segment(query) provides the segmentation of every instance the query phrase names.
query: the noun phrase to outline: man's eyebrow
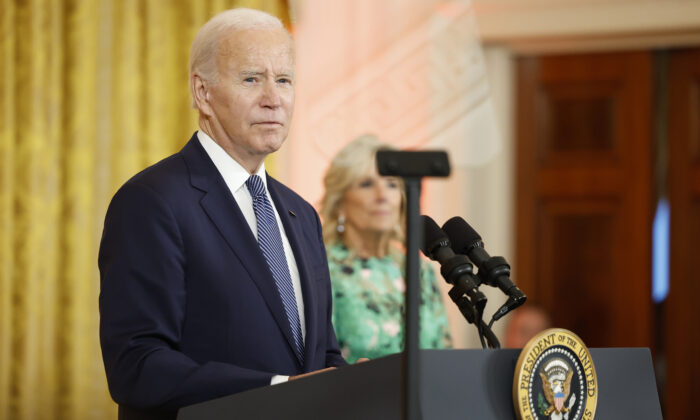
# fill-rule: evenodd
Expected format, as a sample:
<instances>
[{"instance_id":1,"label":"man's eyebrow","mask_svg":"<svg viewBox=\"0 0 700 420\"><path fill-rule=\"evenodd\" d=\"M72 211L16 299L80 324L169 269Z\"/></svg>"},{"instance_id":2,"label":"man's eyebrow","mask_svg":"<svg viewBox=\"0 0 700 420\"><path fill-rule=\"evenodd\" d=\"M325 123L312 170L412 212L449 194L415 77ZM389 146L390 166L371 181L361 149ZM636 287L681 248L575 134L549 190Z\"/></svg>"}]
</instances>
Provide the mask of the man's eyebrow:
<instances>
[{"instance_id":1,"label":"man's eyebrow","mask_svg":"<svg viewBox=\"0 0 700 420\"><path fill-rule=\"evenodd\" d=\"M244 70L240 72L241 77L242 76L258 76L263 75L266 73L262 71L246 70Z\"/></svg>"},{"instance_id":2,"label":"man's eyebrow","mask_svg":"<svg viewBox=\"0 0 700 420\"><path fill-rule=\"evenodd\" d=\"M259 76L265 76L266 72L264 71L248 70L242 70L239 74L244 77ZM286 72L279 73L274 76L277 77L284 77L291 78L295 77L293 72L288 72L284 71Z\"/></svg>"}]
</instances>

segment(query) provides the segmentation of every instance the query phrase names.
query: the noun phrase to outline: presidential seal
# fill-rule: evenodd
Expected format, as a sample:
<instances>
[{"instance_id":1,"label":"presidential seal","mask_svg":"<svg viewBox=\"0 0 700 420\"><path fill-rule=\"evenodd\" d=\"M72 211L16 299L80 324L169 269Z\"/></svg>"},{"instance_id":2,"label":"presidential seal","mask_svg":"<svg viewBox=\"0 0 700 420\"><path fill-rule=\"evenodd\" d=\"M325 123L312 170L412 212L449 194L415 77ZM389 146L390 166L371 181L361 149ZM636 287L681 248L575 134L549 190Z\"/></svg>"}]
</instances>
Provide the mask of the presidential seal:
<instances>
[{"instance_id":1,"label":"presidential seal","mask_svg":"<svg viewBox=\"0 0 700 420\"><path fill-rule=\"evenodd\" d=\"M598 392L597 377L591 356L587 348L577 335L567 330L554 328L543 331L529 341L523 349L516 364L513 385L513 401L517 418L524 420L565 420L594 419Z\"/></svg>"}]
</instances>

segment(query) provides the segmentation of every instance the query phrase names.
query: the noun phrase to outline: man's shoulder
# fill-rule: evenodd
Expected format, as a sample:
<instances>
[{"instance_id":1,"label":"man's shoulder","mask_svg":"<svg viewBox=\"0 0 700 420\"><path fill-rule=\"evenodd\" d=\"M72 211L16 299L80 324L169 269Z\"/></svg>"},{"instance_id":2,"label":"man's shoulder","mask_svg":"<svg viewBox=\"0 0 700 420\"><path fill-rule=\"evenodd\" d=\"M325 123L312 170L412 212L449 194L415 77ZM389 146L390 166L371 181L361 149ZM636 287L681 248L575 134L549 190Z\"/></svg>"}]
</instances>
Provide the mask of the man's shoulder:
<instances>
[{"instance_id":1,"label":"man's shoulder","mask_svg":"<svg viewBox=\"0 0 700 420\"><path fill-rule=\"evenodd\" d=\"M183 149L147 167L133 176L126 182L122 188L133 186L139 186L146 187L155 191L160 191L165 192L171 190L179 190L185 185L189 185L190 169L185 154L188 149L192 155L192 149L196 147L196 136L193 136Z\"/></svg>"},{"instance_id":2,"label":"man's shoulder","mask_svg":"<svg viewBox=\"0 0 700 420\"><path fill-rule=\"evenodd\" d=\"M180 153L175 153L144 169L133 176L126 182L122 188L137 185L143 186L158 191L166 191L176 185L182 185L182 183L188 176L188 172L186 164Z\"/></svg>"},{"instance_id":3,"label":"man's shoulder","mask_svg":"<svg viewBox=\"0 0 700 420\"><path fill-rule=\"evenodd\" d=\"M187 173L185 161L180 152L176 152L145 168L134 176L133 178L140 179L138 178L149 179L156 178L165 175L178 175Z\"/></svg>"},{"instance_id":4,"label":"man's shoulder","mask_svg":"<svg viewBox=\"0 0 700 420\"><path fill-rule=\"evenodd\" d=\"M148 213L148 209L168 207L172 208L182 201L184 191L182 186L186 179L187 170L182 158L178 154L174 154L144 169L127 180L116 192L110 202L108 213L119 214L138 211L142 214Z\"/></svg>"},{"instance_id":5,"label":"man's shoulder","mask_svg":"<svg viewBox=\"0 0 700 420\"><path fill-rule=\"evenodd\" d=\"M191 139L183 149L147 167L131 177L119 189L111 201L125 201L129 202L154 199L158 201L164 201L174 205L181 201L188 195L188 191L194 191L190 187L192 183L191 178L191 167L192 162L188 162L187 153L193 154L192 148L196 146ZM197 154L195 149L194 154Z\"/></svg>"}]
</instances>

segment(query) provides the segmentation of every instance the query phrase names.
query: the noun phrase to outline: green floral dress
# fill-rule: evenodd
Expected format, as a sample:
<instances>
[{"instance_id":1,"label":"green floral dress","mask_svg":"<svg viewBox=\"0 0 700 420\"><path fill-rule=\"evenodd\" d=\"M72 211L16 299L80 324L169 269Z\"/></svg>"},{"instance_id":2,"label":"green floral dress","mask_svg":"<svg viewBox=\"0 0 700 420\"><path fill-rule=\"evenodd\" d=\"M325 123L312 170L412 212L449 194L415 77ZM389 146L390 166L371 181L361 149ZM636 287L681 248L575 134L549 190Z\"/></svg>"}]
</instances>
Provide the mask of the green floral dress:
<instances>
[{"instance_id":1,"label":"green floral dress","mask_svg":"<svg viewBox=\"0 0 700 420\"><path fill-rule=\"evenodd\" d=\"M330 275L333 292L333 323L343 357L351 364L361 357L376 358L402 351L404 338L404 262L391 257L362 259L357 257L350 259L348 250L343 244L335 244L327 248ZM421 269L420 346L422 348L444 348L451 347L451 338L446 314L435 279L433 269L422 261Z\"/></svg>"}]
</instances>

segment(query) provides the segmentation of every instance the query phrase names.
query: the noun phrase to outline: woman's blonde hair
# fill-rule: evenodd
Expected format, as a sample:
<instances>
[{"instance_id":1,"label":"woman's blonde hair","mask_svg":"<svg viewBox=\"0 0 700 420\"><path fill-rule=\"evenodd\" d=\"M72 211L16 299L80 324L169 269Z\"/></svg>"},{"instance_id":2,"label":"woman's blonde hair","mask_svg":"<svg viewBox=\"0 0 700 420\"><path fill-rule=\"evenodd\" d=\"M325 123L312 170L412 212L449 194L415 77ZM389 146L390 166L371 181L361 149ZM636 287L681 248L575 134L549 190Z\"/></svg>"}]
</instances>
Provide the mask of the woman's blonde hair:
<instances>
[{"instance_id":1,"label":"woman's blonde hair","mask_svg":"<svg viewBox=\"0 0 700 420\"><path fill-rule=\"evenodd\" d=\"M346 192L367 170L372 165L376 165L376 153L381 150L396 150L396 148L386 143L382 143L375 135L367 134L356 138L339 151L331 162L324 176L324 194L321 200L320 214L323 222L323 238L327 247L342 241L341 235L338 231L338 210L341 205ZM399 226L392 232L391 241L404 241L405 214L406 200L403 181L399 179L401 194L401 201Z\"/></svg>"}]
</instances>

